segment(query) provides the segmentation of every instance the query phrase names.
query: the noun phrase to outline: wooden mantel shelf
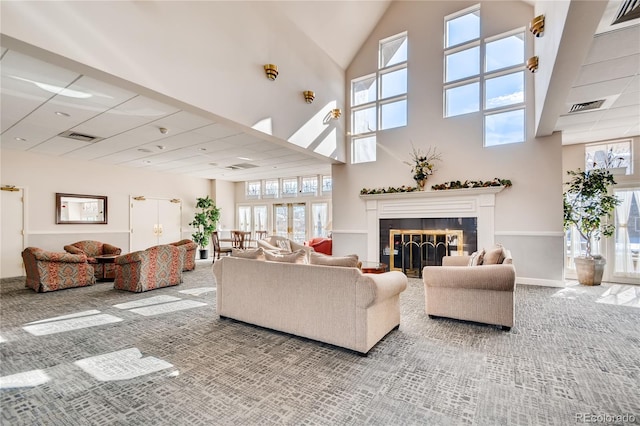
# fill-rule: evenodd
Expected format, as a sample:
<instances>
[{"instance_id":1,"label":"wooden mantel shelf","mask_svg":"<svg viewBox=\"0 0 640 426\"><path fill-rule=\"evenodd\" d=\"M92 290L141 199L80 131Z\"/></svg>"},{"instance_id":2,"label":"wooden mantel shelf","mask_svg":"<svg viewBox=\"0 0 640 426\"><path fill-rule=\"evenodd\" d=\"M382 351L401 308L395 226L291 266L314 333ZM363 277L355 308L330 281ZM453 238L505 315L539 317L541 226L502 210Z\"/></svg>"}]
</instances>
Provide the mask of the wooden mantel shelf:
<instances>
[{"instance_id":1,"label":"wooden mantel shelf","mask_svg":"<svg viewBox=\"0 0 640 426\"><path fill-rule=\"evenodd\" d=\"M442 190L431 190L408 192L385 193L379 194L374 194L360 195L360 198L364 200L401 199L411 199L434 198L450 197L469 196L473 196L485 194L496 194L505 189L505 186L491 186L489 187L452 189Z\"/></svg>"}]
</instances>

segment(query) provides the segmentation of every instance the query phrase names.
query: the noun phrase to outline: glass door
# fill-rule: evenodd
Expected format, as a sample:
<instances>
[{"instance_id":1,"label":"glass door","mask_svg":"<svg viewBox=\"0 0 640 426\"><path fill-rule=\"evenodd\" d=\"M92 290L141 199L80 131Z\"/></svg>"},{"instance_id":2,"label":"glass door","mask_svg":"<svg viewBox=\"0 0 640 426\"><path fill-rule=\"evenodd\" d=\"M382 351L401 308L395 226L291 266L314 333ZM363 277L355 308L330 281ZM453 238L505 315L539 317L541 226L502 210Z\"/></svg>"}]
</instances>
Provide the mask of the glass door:
<instances>
[{"instance_id":1,"label":"glass door","mask_svg":"<svg viewBox=\"0 0 640 426\"><path fill-rule=\"evenodd\" d=\"M609 239L612 246L608 251L611 255L612 259L608 259L607 264L609 265L611 277L610 281L614 282L629 283L637 283L640 276L640 187L635 188L623 189L615 189L614 194L622 203L616 207L615 214L615 236Z\"/></svg>"},{"instance_id":2,"label":"glass door","mask_svg":"<svg viewBox=\"0 0 640 426\"><path fill-rule=\"evenodd\" d=\"M306 239L306 203L288 203L286 204L274 204L274 226L276 235L288 238L299 243L303 243Z\"/></svg>"}]
</instances>

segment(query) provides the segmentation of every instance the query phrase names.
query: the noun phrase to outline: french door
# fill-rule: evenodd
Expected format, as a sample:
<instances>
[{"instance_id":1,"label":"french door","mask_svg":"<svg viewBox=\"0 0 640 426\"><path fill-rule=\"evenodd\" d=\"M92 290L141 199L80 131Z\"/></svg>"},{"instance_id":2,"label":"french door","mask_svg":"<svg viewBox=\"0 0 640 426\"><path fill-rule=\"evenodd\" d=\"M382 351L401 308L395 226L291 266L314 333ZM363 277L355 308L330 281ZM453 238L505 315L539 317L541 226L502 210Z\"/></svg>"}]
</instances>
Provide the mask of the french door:
<instances>
[{"instance_id":1,"label":"french door","mask_svg":"<svg viewBox=\"0 0 640 426\"><path fill-rule=\"evenodd\" d=\"M306 203L284 203L282 204L274 204L274 229L276 235L286 237L294 241L302 244L307 239L306 230Z\"/></svg>"},{"instance_id":2,"label":"french door","mask_svg":"<svg viewBox=\"0 0 640 426\"><path fill-rule=\"evenodd\" d=\"M181 240L181 203L175 200L161 199L151 199L136 197L131 199L131 251L143 250L156 245L165 244Z\"/></svg>"},{"instance_id":3,"label":"french door","mask_svg":"<svg viewBox=\"0 0 640 426\"><path fill-rule=\"evenodd\" d=\"M21 254L24 248L24 189L11 186L2 186L0 205L3 207L0 211L1 232L0 251L0 256L1 262L0 266L1 278L25 276Z\"/></svg>"}]
</instances>

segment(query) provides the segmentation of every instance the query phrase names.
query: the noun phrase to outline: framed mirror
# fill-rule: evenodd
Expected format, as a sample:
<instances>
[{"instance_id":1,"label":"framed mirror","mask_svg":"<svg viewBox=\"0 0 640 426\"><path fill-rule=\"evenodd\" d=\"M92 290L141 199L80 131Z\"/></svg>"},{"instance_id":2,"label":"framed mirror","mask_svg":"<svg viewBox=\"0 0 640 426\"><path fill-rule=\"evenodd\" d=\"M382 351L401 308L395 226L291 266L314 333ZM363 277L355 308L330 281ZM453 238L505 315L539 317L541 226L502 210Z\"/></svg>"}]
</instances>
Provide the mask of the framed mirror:
<instances>
[{"instance_id":1,"label":"framed mirror","mask_svg":"<svg viewBox=\"0 0 640 426\"><path fill-rule=\"evenodd\" d=\"M107 224L107 196L88 195L72 194L56 193L56 224Z\"/></svg>"}]
</instances>

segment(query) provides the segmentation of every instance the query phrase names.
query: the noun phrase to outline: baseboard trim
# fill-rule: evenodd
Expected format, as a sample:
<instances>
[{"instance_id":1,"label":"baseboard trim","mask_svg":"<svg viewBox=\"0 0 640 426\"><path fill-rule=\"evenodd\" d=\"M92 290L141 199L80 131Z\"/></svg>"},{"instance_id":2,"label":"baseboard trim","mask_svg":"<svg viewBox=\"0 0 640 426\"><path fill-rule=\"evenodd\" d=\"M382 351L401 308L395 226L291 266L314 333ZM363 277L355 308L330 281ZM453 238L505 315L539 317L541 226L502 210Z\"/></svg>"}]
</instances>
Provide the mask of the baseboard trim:
<instances>
[{"instance_id":1,"label":"baseboard trim","mask_svg":"<svg viewBox=\"0 0 640 426\"><path fill-rule=\"evenodd\" d=\"M516 277L516 284L529 285L564 288L565 286L564 281L553 280L547 279L543 279L523 277Z\"/></svg>"}]
</instances>

